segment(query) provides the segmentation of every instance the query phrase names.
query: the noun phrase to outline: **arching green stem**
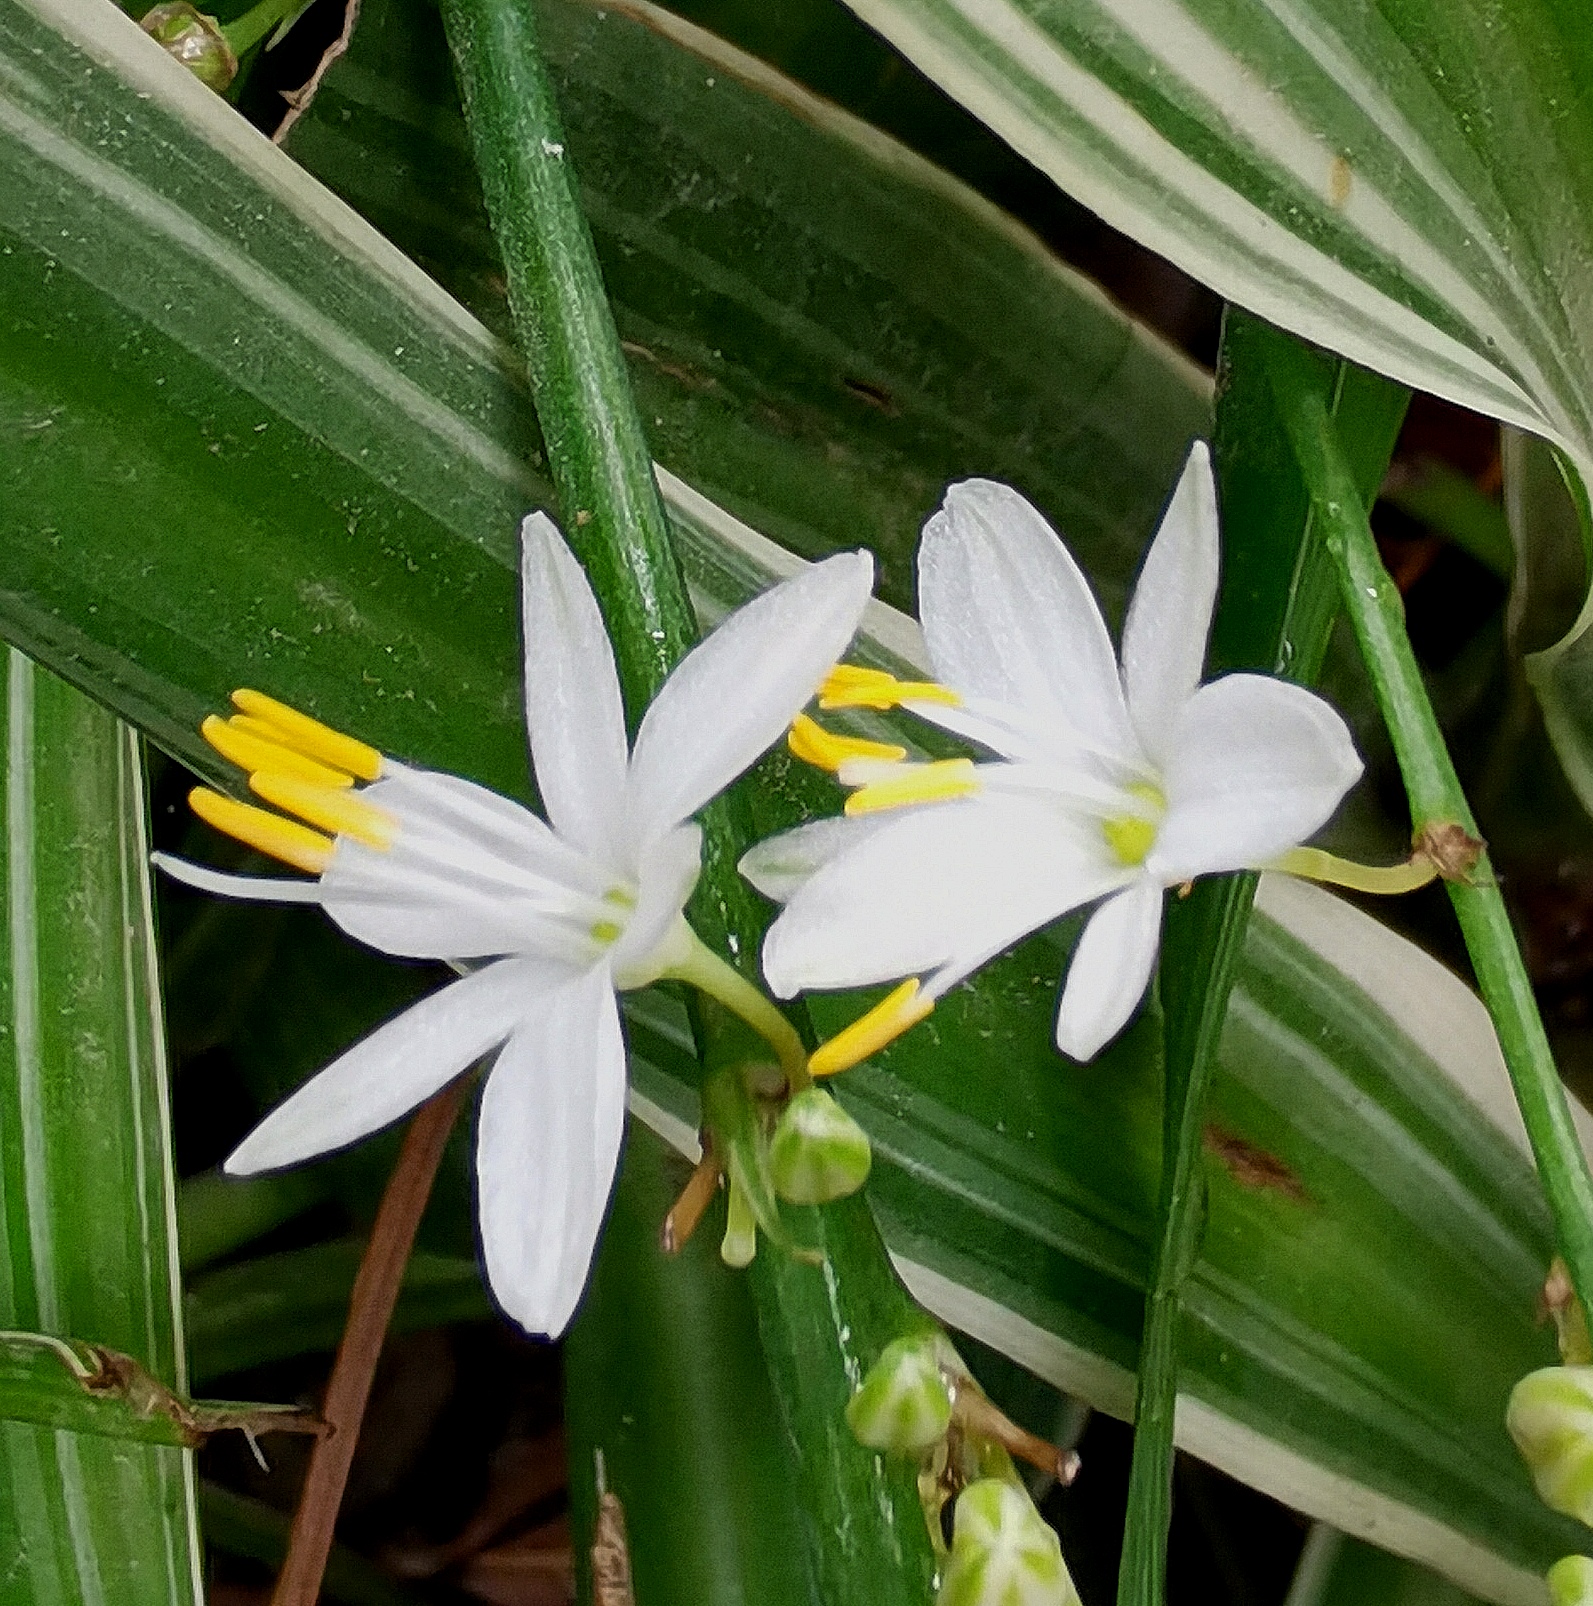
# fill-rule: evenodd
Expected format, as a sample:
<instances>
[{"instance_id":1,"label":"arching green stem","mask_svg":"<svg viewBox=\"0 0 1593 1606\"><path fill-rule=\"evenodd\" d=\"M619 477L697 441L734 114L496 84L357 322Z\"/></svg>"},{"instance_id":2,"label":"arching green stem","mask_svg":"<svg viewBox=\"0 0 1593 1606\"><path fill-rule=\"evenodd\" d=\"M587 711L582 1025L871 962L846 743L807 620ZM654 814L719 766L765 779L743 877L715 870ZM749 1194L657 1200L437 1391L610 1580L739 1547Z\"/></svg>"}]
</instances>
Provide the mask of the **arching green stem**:
<instances>
[{"instance_id":1,"label":"arching green stem","mask_svg":"<svg viewBox=\"0 0 1593 1606\"><path fill-rule=\"evenodd\" d=\"M670 979L684 981L717 1000L762 1036L775 1051L793 1094L811 1085L806 1048L792 1025L767 996L737 970L693 935L692 947L686 958L665 974Z\"/></svg>"}]
</instances>

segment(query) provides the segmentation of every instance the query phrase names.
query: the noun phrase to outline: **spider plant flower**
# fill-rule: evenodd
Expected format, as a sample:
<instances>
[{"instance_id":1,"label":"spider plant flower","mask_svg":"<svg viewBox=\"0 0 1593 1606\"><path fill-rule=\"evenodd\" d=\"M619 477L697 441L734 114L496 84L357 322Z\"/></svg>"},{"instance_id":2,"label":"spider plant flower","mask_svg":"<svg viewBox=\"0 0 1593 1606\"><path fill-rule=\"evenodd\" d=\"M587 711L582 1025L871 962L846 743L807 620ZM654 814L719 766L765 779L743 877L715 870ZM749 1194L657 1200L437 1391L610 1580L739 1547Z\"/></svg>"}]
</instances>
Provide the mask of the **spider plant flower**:
<instances>
[{"instance_id":1,"label":"spider plant flower","mask_svg":"<svg viewBox=\"0 0 1593 1606\"><path fill-rule=\"evenodd\" d=\"M981 1478L966 1486L956 1498L952 1544L937 1598L937 1606L1079 1606L1079 1598L1064 1562L1057 1535L1040 1516L1026 1492L1003 1478Z\"/></svg>"},{"instance_id":2,"label":"spider plant flower","mask_svg":"<svg viewBox=\"0 0 1593 1606\"><path fill-rule=\"evenodd\" d=\"M410 768L257 692L235 693L236 716L206 721L206 738L243 770L265 809L198 788L190 802L216 828L312 876L311 880L235 876L157 855L174 878L222 896L316 904L353 937L391 955L477 966L348 1050L271 1113L226 1162L233 1175L279 1169L349 1144L398 1119L486 1054L497 1054L481 1095L476 1158L478 1218L488 1279L504 1310L530 1331L557 1335L568 1323L583 1287L615 1172L626 1103L625 1057L616 993L673 975L710 990L772 1039L791 1075L805 1077L801 1042L771 1003L695 938L682 914L699 874L701 833L690 817L775 742L851 638L871 589L872 560L865 552L836 556L777 586L731 616L676 667L628 745L613 655L588 580L551 520L535 513L522 526L526 720L546 821L520 805L455 776Z\"/></svg>"},{"instance_id":3,"label":"spider plant flower","mask_svg":"<svg viewBox=\"0 0 1593 1606\"><path fill-rule=\"evenodd\" d=\"M1207 449L1196 443L1148 553L1126 617L1120 665L1089 583L1056 533L1015 489L982 479L955 484L924 530L918 561L920 610L935 682L902 682L880 671L841 665L820 690L819 708L901 708L995 755L915 763L888 750L864 753L811 720L799 721L791 744L854 788L843 820L820 821L756 847L741 864L752 883L787 905L764 942L763 969L777 996L905 979L880 1005L812 1056L815 1076L853 1065L926 1016L946 990L1028 933L1073 910L1098 902L1075 951L1060 1004L1055 1040L1067 1055L1089 1060L1124 1027L1145 992L1158 954L1164 890L1212 873L1273 866L1327 821L1363 769L1344 721L1320 696L1278 679L1243 673L1199 683L1218 583L1218 511Z\"/></svg>"},{"instance_id":4,"label":"spider plant flower","mask_svg":"<svg viewBox=\"0 0 1593 1606\"><path fill-rule=\"evenodd\" d=\"M1564 1365L1536 1370L1516 1383L1507 1408L1506 1425L1530 1471L1538 1494L1549 1507L1593 1524L1593 1365Z\"/></svg>"}]
</instances>

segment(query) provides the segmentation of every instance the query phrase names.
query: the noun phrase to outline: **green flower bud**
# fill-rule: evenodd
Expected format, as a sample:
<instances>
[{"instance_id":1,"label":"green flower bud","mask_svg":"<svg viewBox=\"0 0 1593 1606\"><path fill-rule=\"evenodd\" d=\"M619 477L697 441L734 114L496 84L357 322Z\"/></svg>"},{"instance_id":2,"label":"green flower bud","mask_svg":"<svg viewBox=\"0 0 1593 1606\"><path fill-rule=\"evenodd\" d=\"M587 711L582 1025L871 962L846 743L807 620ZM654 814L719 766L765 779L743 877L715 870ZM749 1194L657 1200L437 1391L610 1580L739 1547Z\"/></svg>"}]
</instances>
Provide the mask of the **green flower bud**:
<instances>
[{"instance_id":1,"label":"green flower bud","mask_svg":"<svg viewBox=\"0 0 1593 1606\"><path fill-rule=\"evenodd\" d=\"M1593 1559L1580 1555L1566 1556L1549 1569L1546 1579L1554 1606L1593 1606Z\"/></svg>"},{"instance_id":2,"label":"green flower bud","mask_svg":"<svg viewBox=\"0 0 1593 1606\"><path fill-rule=\"evenodd\" d=\"M1540 1497L1552 1508L1593 1524L1593 1365L1546 1367L1525 1377L1514 1387L1507 1410L1506 1424L1528 1466Z\"/></svg>"},{"instance_id":3,"label":"green flower bud","mask_svg":"<svg viewBox=\"0 0 1593 1606\"><path fill-rule=\"evenodd\" d=\"M232 83L238 69L237 59L216 18L201 13L185 0L169 0L146 13L140 26L206 85L219 93Z\"/></svg>"},{"instance_id":4,"label":"green flower bud","mask_svg":"<svg viewBox=\"0 0 1593 1606\"><path fill-rule=\"evenodd\" d=\"M936 1606L1079 1606L1079 1599L1062 1558L1059 1540L1021 1489L1002 1479L984 1478L968 1485L957 1498L952 1544Z\"/></svg>"},{"instance_id":5,"label":"green flower bud","mask_svg":"<svg viewBox=\"0 0 1593 1606\"><path fill-rule=\"evenodd\" d=\"M951 1417L952 1397L941 1370L936 1334L925 1334L889 1343L846 1408L847 1419L857 1440L870 1448L922 1454L939 1442L946 1432Z\"/></svg>"},{"instance_id":6,"label":"green flower bud","mask_svg":"<svg viewBox=\"0 0 1593 1606\"><path fill-rule=\"evenodd\" d=\"M866 1134L826 1091L811 1086L792 1098L776 1125L769 1148L770 1170L776 1191L782 1199L795 1204L821 1204L850 1195L863 1185L871 1166L871 1150Z\"/></svg>"}]
</instances>

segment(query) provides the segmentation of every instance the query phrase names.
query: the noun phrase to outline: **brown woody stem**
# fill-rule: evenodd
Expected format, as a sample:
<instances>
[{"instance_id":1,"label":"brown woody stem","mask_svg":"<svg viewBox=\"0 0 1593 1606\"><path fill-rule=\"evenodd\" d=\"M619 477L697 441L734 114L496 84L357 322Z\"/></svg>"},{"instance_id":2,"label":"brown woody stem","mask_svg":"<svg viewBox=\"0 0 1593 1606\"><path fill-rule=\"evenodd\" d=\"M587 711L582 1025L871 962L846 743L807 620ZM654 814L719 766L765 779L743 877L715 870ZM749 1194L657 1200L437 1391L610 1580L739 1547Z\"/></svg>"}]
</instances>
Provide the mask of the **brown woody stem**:
<instances>
[{"instance_id":1,"label":"brown woody stem","mask_svg":"<svg viewBox=\"0 0 1593 1606\"><path fill-rule=\"evenodd\" d=\"M272 1597L272 1606L315 1606L332 1543L336 1520L376 1367L413 1243L448 1137L470 1081L461 1076L421 1107L410 1124L397 1162L382 1199L352 1290L348 1317L321 1411L328 1431L315 1445L291 1531L287 1554Z\"/></svg>"}]
</instances>

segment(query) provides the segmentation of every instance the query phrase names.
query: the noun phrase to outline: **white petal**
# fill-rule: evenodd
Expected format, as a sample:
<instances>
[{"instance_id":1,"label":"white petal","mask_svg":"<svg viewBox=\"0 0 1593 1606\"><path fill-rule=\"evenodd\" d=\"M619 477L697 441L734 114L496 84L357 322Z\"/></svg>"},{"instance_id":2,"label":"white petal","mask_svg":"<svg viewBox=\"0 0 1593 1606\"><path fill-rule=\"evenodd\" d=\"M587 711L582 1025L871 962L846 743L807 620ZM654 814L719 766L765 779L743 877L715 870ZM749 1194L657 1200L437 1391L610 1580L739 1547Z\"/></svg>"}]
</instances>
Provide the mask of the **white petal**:
<instances>
[{"instance_id":1,"label":"white petal","mask_svg":"<svg viewBox=\"0 0 1593 1606\"><path fill-rule=\"evenodd\" d=\"M1056 1028L1057 1047L1076 1060L1089 1061L1122 1030L1144 995L1159 948L1163 890L1151 877L1141 877L1136 883L1103 904L1089 919L1072 958L1063 993Z\"/></svg>"},{"instance_id":2,"label":"white petal","mask_svg":"<svg viewBox=\"0 0 1593 1606\"><path fill-rule=\"evenodd\" d=\"M489 1283L505 1311L531 1333L558 1337L568 1324L584 1288L613 1181L624 1126L625 1062L616 1002L605 968L600 967L540 997L500 1054L482 1095L477 1142L478 1214Z\"/></svg>"},{"instance_id":3,"label":"white petal","mask_svg":"<svg viewBox=\"0 0 1593 1606\"><path fill-rule=\"evenodd\" d=\"M1059 758L1076 746L1065 735L1071 728L1088 747L1136 761L1138 748L1126 710L1115 655L1094 595L1072 556L1045 520L1014 488L976 478L950 486L941 509L925 525L918 562L920 610L930 655L938 678L962 694L1011 705L1059 730Z\"/></svg>"},{"instance_id":4,"label":"white petal","mask_svg":"<svg viewBox=\"0 0 1593 1606\"><path fill-rule=\"evenodd\" d=\"M784 904L824 864L873 833L896 822L891 815L882 814L858 818L832 817L817 819L758 843L741 858L738 865L739 872L764 896Z\"/></svg>"},{"instance_id":5,"label":"white petal","mask_svg":"<svg viewBox=\"0 0 1593 1606\"><path fill-rule=\"evenodd\" d=\"M1129 607L1123 635L1122 670L1129 711L1147 754L1158 766L1165 761L1175 718L1200 682L1217 591L1219 567L1218 509L1209 453L1205 442L1195 442L1147 555Z\"/></svg>"},{"instance_id":6,"label":"white petal","mask_svg":"<svg viewBox=\"0 0 1593 1606\"><path fill-rule=\"evenodd\" d=\"M680 663L649 708L638 732L631 764L630 793L633 825L639 844L688 818L764 753L780 737L849 645L869 597L874 561L868 552L838 554L785 581L733 613Z\"/></svg>"},{"instance_id":7,"label":"white petal","mask_svg":"<svg viewBox=\"0 0 1593 1606\"><path fill-rule=\"evenodd\" d=\"M859 986L955 964L965 956L996 953L1040 925L1127 882L1132 874L1111 860L1099 830L1081 829L1067 811L1045 798L991 795L915 809L868 835L817 870L794 895L765 938L764 972L777 995L787 998L804 989Z\"/></svg>"},{"instance_id":8,"label":"white petal","mask_svg":"<svg viewBox=\"0 0 1593 1606\"><path fill-rule=\"evenodd\" d=\"M550 971L532 962L509 959L445 985L373 1032L317 1074L269 1115L227 1159L224 1169L235 1176L277 1169L345 1146L395 1121L503 1041L534 999L535 988L549 985Z\"/></svg>"},{"instance_id":9,"label":"white petal","mask_svg":"<svg viewBox=\"0 0 1593 1606\"><path fill-rule=\"evenodd\" d=\"M279 877L255 877L224 873L159 851L151 854L151 863L180 883L220 896L263 902L317 904L323 900L319 880L297 880Z\"/></svg>"},{"instance_id":10,"label":"white petal","mask_svg":"<svg viewBox=\"0 0 1593 1606\"><path fill-rule=\"evenodd\" d=\"M617 864L624 848L624 786L628 750L622 703L609 639L587 577L552 520L539 511L526 518L521 527L526 722L539 791L549 819L572 842L603 853Z\"/></svg>"},{"instance_id":11,"label":"white petal","mask_svg":"<svg viewBox=\"0 0 1593 1606\"><path fill-rule=\"evenodd\" d=\"M340 838L321 883L323 905L332 918L354 937L387 953L408 957L464 959L525 952L583 965L599 954L589 929L604 913L601 896L613 883L612 875L563 841L531 811L458 777L405 769L362 790L360 798L390 813L398 827L392 847L382 851L347 837Z\"/></svg>"},{"instance_id":12,"label":"white petal","mask_svg":"<svg viewBox=\"0 0 1593 1606\"><path fill-rule=\"evenodd\" d=\"M1321 697L1289 683L1256 675L1231 675L1201 687L1176 720L1165 777L1168 812L1146 868L1167 885L1204 874L1261 866L1307 838L1328 820L1363 768L1344 720Z\"/></svg>"},{"instance_id":13,"label":"white petal","mask_svg":"<svg viewBox=\"0 0 1593 1606\"><path fill-rule=\"evenodd\" d=\"M612 964L624 990L646 985L657 978L673 944L669 941L700 874L702 828L689 824L675 828L642 849L638 875L639 890L636 906L613 950Z\"/></svg>"}]
</instances>

